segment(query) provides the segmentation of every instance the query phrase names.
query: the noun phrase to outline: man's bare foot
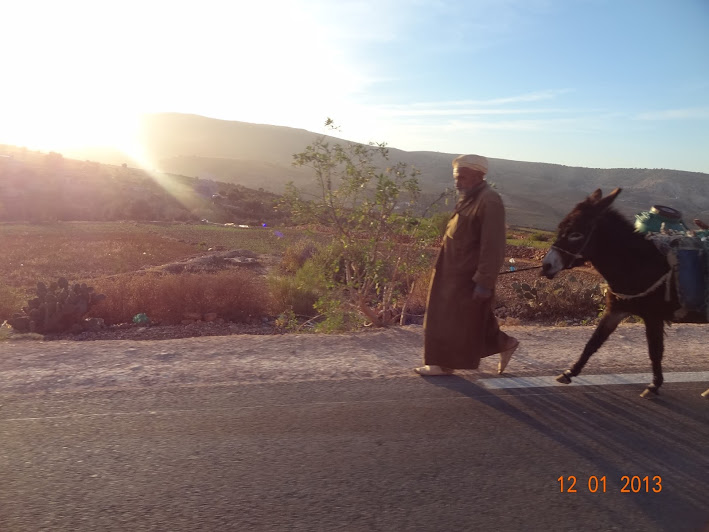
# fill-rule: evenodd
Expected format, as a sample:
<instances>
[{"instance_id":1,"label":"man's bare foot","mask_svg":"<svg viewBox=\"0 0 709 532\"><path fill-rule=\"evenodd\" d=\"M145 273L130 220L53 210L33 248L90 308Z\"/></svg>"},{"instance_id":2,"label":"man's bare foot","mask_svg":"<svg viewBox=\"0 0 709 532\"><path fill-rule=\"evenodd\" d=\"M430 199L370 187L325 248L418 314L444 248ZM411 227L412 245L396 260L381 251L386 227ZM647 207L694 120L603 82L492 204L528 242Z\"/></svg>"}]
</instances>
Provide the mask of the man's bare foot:
<instances>
[{"instance_id":1,"label":"man's bare foot","mask_svg":"<svg viewBox=\"0 0 709 532\"><path fill-rule=\"evenodd\" d=\"M498 374L502 374L506 367L510 361L514 352L519 346L519 341L511 336L510 338L509 347L505 350L500 353L500 361L498 364Z\"/></svg>"},{"instance_id":2,"label":"man's bare foot","mask_svg":"<svg viewBox=\"0 0 709 532\"><path fill-rule=\"evenodd\" d=\"M450 375L455 371L453 369L440 366L436 365L425 365L420 367L414 368L414 371L418 374L424 376L429 376Z\"/></svg>"}]
</instances>

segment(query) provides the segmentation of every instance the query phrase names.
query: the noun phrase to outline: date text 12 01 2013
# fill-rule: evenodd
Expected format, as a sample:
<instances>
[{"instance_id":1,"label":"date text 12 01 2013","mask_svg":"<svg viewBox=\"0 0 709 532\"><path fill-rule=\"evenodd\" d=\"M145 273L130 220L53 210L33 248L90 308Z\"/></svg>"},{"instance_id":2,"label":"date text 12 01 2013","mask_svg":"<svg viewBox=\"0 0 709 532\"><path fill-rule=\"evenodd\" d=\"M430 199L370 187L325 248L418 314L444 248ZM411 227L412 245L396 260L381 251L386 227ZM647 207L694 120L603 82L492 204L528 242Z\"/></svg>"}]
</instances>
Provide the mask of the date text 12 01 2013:
<instances>
[{"instance_id":1,"label":"date text 12 01 2013","mask_svg":"<svg viewBox=\"0 0 709 532\"><path fill-rule=\"evenodd\" d=\"M593 475L585 479L580 479L573 475L558 477L557 481L560 487L560 492L565 493L576 493L580 491L587 491L593 493L607 493L607 476L597 476ZM653 476L623 475L620 479L619 493L658 493L662 491L662 478L659 476Z\"/></svg>"}]
</instances>

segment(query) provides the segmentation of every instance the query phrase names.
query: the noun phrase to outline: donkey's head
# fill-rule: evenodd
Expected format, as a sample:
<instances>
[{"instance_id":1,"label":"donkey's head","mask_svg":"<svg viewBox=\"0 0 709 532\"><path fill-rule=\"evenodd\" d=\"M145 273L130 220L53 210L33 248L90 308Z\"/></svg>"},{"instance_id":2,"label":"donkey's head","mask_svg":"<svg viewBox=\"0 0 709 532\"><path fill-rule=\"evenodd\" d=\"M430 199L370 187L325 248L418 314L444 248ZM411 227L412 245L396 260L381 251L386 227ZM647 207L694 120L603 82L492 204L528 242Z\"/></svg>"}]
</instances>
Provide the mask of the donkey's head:
<instances>
[{"instance_id":1,"label":"donkey's head","mask_svg":"<svg viewBox=\"0 0 709 532\"><path fill-rule=\"evenodd\" d=\"M604 198L601 189L598 189L577 205L562 221L559 225L556 239L543 260L541 274L551 279L561 270L573 268L582 264L589 259L588 253L590 246L599 217L607 210L621 191L621 188L617 188Z\"/></svg>"}]
</instances>

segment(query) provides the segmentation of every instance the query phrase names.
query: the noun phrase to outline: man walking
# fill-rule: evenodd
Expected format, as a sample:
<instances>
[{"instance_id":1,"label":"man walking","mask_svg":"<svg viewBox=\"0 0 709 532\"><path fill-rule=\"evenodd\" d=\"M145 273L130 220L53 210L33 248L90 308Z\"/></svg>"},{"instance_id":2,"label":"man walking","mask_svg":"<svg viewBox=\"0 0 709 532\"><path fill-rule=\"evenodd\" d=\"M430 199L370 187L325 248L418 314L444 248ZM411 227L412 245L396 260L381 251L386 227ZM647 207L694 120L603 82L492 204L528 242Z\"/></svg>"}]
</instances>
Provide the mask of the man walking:
<instances>
[{"instance_id":1,"label":"man walking","mask_svg":"<svg viewBox=\"0 0 709 532\"><path fill-rule=\"evenodd\" d=\"M503 372L520 342L500 330L492 308L497 277L504 260L506 237L505 212L501 197L485 180L488 168L487 158L476 155L462 155L453 160L453 175L460 198L448 223L431 281L424 324L424 366L415 368L415 372L423 376L452 374L455 369L477 369L481 358L500 352L498 374Z\"/></svg>"}]
</instances>

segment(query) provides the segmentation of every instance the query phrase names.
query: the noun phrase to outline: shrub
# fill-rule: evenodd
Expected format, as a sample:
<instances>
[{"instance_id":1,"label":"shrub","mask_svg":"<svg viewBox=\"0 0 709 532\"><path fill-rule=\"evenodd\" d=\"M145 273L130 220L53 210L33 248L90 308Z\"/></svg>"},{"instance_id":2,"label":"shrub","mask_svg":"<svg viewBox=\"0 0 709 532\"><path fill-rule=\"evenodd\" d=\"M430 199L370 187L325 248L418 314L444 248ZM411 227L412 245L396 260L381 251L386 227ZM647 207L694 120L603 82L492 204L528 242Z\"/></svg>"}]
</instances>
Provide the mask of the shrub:
<instances>
[{"instance_id":1,"label":"shrub","mask_svg":"<svg viewBox=\"0 0 709 532\"><path fill-rule=\"evenodd\" d=\"M406 305L403 309L406 314L404 321L406 323L408 322L421 323L425 312L431 276L433 268L431 267L429 270L419 275L413 284L413 287L406 300Z\"/></svg>"},{"instance_id":2,"label":"shrub","mask_svg":"<svg viewBox=\"0 0 709 532\"><path fill-rule=\"evenodd\" d=\"M279 314L275 321L275 326L285 331L297 331L300 327L300 323L297 316L292 310L289 309Z\"/></svg>"},{"instance_id":3,"label":"shrub","mask_svg":"<svg viewBox=\"0 0 709 532\"><path fill-rule=\"evenodd\" d=\"M359 310L352 306L342 304L343 300L342 295L338 296L336 292L331 291L317 301L315 307L320 314L325 318L314 325L315 332L332 333L350 331L362 327L365 323L365 317Z\"/></svg>"},{"instance_id":4,"label":"shrub","mask_svg":"<svg viewBox=\"0 0 709 532\"><path fill-rule=\"evenodd\" d=\"M451 212L438 212L422 220L422 223L429 239L433 241L440 239L444 236L448 223L451 217Z\"/></svg>"},{"instance_id":5,"label":"shrub","mask_svg":"<svg viewBox=\"0 0 709 532\"><path fill-rule=\"evenodd\" d=\"M82 283L70 284L65 278L61 278L56 282L51 282L48 287L44 282L37 282L36 296L29 300L27 306L23 307L21 312L14 313L7 323L20 332L53 333L71 331L81 331L86 324L84 318L89 310L104 299L106 295L94 293L94 288ZM101 322L96 322L95 326L102 326Z\"/></svg>"},{"instance_id":6,"label":"shrub","mask_svg":"<svg viewBox=\"0 0 709 532\"><path fill-rule=\"evenodd\" d=\"M268 313L272 305L264 280L253 271L234 269L209 274L185 273L179 275L163 274L147 274L117 277L96 281L96 285L107 296L107 300L98 305L92 315L103 318L107 324L131 322L136 314L145 313L153 323L172 324L180 323L188 313L206 314L213 313L227 320L242 322Z\"/></svg>"},{"instance_id":7,"label":"shrub","mask_svg":"<svg viewBox=\"0 0 709 532\"><path fill-rule=\"evenodd\" d=\"M299 316L311 317L317 315L314 306L323 291L319 278L315 272L311 264L302 268L294 275L273 275L268 278L268 283L275 313L281 314L287 311L291 311Z\"/></svg>"},{"instance_id":8,"label":"shrub","mask_svg":"<svg viewBox=\"0 0 709 532\"><path fill-rule=\"evenodd\" d=\"M540 232L536 232L531 235L530 235L529 239L536 242L547 242L551 239L553 235L546 233Z\"/></svg>"},{"instance_id":9,"label":"shrub","mask_svg":"<svg viewBox=\"0 0 709 532\"><path fill-rule=\"evenodd\" d=\"M419 220L413 214L420 198L419 171L402 163L397 163L380 172L378 166L382 160L388 159L388 151L384 143L361 144L348 142L331 144L327 136L321 135L301 153L294 154L293 165L312 168L318 193L314 195L306 194L291 183L287 185L281 204L298 222L323 225L335 232L328 254L337 250L338 257L330 263L333 268L327 300L340 304L321 304L322 311L328 313L343 305L359 310L372 324L385 327L391 322L401 286L406 284L421 266L420 256L426 244L421 233ZM325 126L336 130L332 120L328 119Z\"/></svg>"},{"instance_id":10,"label":"shrub","mask_svg":"<svg viewBox=\"0 0 709 532\"><path fill-rule=\"evenodd\" d=\"M300 239L285 249L282 256L280 264L280 269L285 272L293 274L303 267L307 260L314 256L317 252L318 249L315 243L307 239Z\"/></svg>"}]
</instances>

